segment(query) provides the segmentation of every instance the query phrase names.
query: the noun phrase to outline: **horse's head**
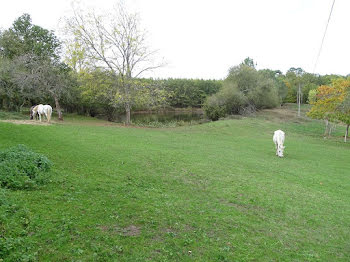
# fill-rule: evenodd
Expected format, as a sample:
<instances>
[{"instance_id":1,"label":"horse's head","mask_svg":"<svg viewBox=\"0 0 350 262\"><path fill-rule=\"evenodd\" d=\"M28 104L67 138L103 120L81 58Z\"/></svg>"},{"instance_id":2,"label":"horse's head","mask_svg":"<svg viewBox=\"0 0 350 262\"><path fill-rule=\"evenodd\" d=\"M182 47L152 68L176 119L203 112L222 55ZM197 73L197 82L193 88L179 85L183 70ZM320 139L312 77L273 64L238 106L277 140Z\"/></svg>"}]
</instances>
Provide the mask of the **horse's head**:
<instances>
[{"instance_id":1,"label":"horse's head","mask_svg":"<svg viewBox=\"0 0 350 262\"><path fill-rule=\"evenodd\" d=\"M284 156L283 153L285 146L281 145L282 146L278 146L277 153L279 157L283 157Z\"/></svg>"},{"instance_id":2,"label":"horse's head","mask_svg":"<svg viewBox=\"0 0 350 262\"><path fill-rule=\"evenodd\" d=\"M37 117L38 111L38 106L32 106L30 110L30 119L33 120L35 115L36 118Z\"/></svg>"},{"instance_id":3,"label":"horse's head","mask_svg":"<svg viewBox=\"0 0 350 262\"><path fill-rule=\"evenodd\" d=\"M30 109L30 120L33 120L34 116L33 110L35 106L32 106Z\"/></svg>"}]
</instances>

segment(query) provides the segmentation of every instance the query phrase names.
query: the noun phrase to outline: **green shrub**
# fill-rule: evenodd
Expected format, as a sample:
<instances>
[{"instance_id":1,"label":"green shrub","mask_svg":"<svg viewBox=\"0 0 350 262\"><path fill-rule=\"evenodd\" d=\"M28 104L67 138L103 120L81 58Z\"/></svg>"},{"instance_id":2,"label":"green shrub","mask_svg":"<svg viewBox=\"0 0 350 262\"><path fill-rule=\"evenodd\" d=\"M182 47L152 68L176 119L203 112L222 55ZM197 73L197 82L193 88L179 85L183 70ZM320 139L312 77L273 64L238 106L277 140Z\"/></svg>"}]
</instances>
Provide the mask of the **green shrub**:
<instances>
[{"instance_id":1,"label":"green shrub","mask_svg":"<svg viewBox=\"0 0 350 262\"><path fill-rule=\"evenodd\" d=\"M230 69L228 77L224 80L222 88L215 94L207 98L207 99L204 105L204 109L207 116L212 120L217 120L221 117L231 114L237 114L244 115L253 113L257 110L268 108L273 108L279 105L281 99L278 91L281 84L277 79L274 72L265 70L258 71L253 67L248 66L244 64L239 65Z\"/></svg>"},{"instance_id":2,"label":"green shrub","mask_svg":"<svg viewBox=\"0 0 350 262\"><path fill-rule=\"evenodd\" d=\"M210 119L214 121L218 120L220 118L225 116L226 114L226 110L225 101L223 101L216 95L214 95L210 97L209 96L204 105L204 107L205 115Z\"/></svg>"},{"instance_id":3,"label":"green shrub","mask_svg":"<svg viewBox=\"0 0 350 262\"><path fill-rule=\"evenodd\" d=\"M208 118L214 121L218 120L220 118L224 117L229 114L240 114L244 108L248 107L248 101L246 97L242 92L237 89L235 85L227 85L217 93L209 97L208 98L205 103L204 106L205 113Z\"/></svg>"},{"instance_id":4,"label":"green shrub","mask_svg":"<svg viewBox=\"0 0 350 262\"><path fill-rule=\"evenodd\" d=\"M51 161L45 156L32 151L24 145L19 145L0 152L0 186L4 188L19 189L27 189L36 187L38 185L44 184L48 179L47 173L50 169L52 165Z\"/></svg>"}]
</instances>

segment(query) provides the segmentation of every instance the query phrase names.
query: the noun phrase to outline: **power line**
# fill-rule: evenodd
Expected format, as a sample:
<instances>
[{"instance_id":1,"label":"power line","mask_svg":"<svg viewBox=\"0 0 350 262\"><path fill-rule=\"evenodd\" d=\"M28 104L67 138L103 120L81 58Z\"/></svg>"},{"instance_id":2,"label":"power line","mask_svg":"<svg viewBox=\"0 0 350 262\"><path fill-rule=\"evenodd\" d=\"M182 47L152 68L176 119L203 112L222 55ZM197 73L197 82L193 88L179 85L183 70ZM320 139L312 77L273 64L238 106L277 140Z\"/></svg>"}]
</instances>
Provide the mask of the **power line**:
<instances>
[{"instance_id":1,"label":"power line","mask_svg":"<svg viewBox=\"0 0 350 262\"><path fill-rule=\"evenodd\" d=\"M327 23L324 34L322 40L319 51L317 57L314 67L313 72L314 73L319 59L323 45L326 34L328 27L329 23L332 13L335 1L336 0L333 0L333 4L332 4L330 12Z\"/></svg>"}]
</instances>

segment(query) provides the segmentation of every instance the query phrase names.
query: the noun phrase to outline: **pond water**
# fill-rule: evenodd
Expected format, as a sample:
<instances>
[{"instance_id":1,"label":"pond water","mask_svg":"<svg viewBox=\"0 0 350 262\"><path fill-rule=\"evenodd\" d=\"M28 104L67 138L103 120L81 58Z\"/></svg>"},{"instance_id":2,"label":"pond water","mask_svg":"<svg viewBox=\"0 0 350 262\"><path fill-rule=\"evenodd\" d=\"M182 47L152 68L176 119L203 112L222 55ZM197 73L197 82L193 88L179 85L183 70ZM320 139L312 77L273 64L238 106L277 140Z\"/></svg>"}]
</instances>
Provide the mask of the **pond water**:
<instances>
[{"instance_id":1,"label":"pond water","mask_svg":"<svg viewBox=\"0 0 350 262\"><path fill-rule=\"evenodd\" d=\"M167 111L163 111L153 112L155 111L147 112L133 112L131 115L131 121L134 123L146 123L144 124L155 122L165 123L182 121L187 122L196 121L204 119L204 115L203 110L197 109L195 110L181 110ZM125 122L125 115L123 114L118 116L116 122Z\"/></svg>"}]
</instances>

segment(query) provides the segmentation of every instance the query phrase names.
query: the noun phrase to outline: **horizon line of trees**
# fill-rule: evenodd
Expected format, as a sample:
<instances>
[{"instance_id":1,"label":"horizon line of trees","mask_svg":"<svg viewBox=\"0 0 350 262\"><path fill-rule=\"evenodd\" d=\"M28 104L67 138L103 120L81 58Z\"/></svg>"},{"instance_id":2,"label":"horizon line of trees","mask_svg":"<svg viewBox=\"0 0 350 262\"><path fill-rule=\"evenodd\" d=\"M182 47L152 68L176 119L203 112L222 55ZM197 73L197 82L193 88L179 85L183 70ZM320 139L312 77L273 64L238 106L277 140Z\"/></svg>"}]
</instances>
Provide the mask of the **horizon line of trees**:
<instances>
[{"instance_id":1,"label":"horizon line of trees","mask_svg":"<svg viewBox=\"0 0 350 262\"><path fill-rule=\"evenodd\" d=\"M230 68L228 75L223 82L223 86L218 93L208 97L204 105L205 112L210 119L215 120L230 114L249 114L257 110L276 107L285 103L296 103L299 95L300 103L309 103L309 94L314 95L319 86L332 84L333 79L343 79L346 77L335 75L321 75L308 73L300 68L290 68L285 75L279 70L262 69L258 70L255 68L256 64L252 59L248 57L239 65Z\"/></svg>"},{"instance_id":2,"label":"horizon line of trees","mask_svg":"<svg viewBox=\"0 0 350 262\"><path fill-rule=\"evenodd\" d=\"M172 78L162 79L142 78L140 73L158 68L161 64L152 64L152 58L156 54L145 45L145 34L140 28L138 16L127 12L123 6L119 5L116 11L116 22L111 25L105 22L112 18L86 12L79 8L74 8L74 16L66 19L67 38L63 41L57 38L53 32L33 24L29 14L25 14L16 19L10 28L0 32L0 109L20 111L24 107L40 103L53 103L59 115L59 119L63 120L63 111L92 115L104 115L112 122L117 114L126 113L127 125L131 120L131 110L154 110L168 108L203 107L209 119L216 120L228 114L247 114L263 108L272 108L285 103L295 103L300 85L302 103L309 103L310 97L315 97L319 86L332 86L334 79L345 79L345 76L331 75L322 76L305 72L304 69L291 67L284 75L280 70L256 69L256 64L249 56L239 65L231 67L225 80L183 79Z\"/></svg>"}]
</instances>

